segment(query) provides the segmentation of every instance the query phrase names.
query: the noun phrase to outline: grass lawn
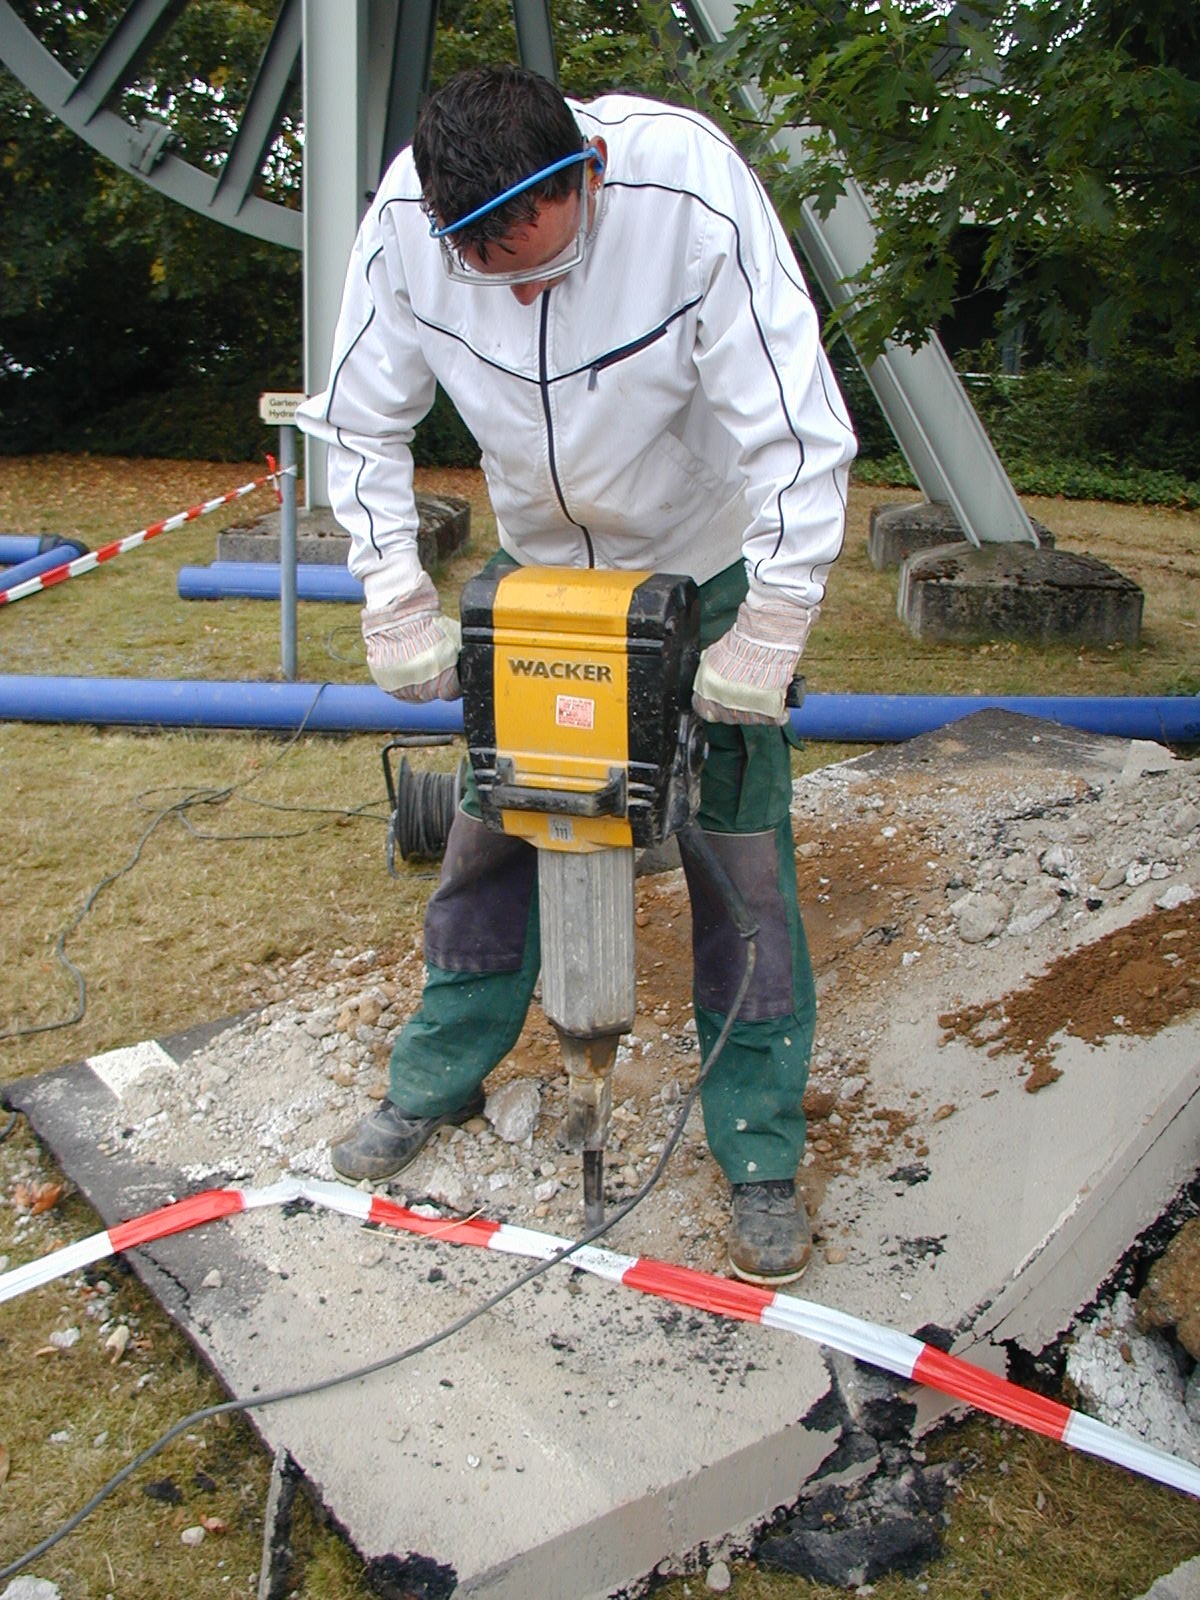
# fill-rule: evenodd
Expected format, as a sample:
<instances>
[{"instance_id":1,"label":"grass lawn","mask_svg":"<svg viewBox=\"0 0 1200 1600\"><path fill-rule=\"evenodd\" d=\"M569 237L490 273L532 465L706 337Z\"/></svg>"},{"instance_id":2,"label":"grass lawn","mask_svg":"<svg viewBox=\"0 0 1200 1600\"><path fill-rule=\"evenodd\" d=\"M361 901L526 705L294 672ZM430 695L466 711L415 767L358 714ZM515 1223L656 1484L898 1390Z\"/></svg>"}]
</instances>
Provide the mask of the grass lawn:
<instances>
[{"instance_id":1,"label":"grass lawn","mask_svg":"<svg viewBox=\"0 0 1200 1600\"><path fill-rule=\"evenodd\" d=\"M303 953L411 948L434 877L428 866L386 871L382 736L281 736L0 723L7 842L0 868L5 957L0 969L0 1082L243 1010L289 993L291 964ZM849 540L804 663L811 692L1158 695L1200 692L1200 513L1032 499L1025 504L1064 549L1097 555L1143 586L1147 603L1141 644L1099 651L1000 644L937 647L912 639L895 616L895 573L875 573L864 553L869 509L911 491L852 490ZM113 1262L0 1307L0 1567L51 1531L120 1466L181 1416L224 1395L128 1269ZM1200 1546L1200 1509L1182 1497L1008 1428L975 1419L945 1430L932 1447L969 1463L965 1487L952 1506L944 1559L916 1578L880 1581L878 1600L1132 1597ZM181 602L176 590L178 568L214 559L217 531L271 509L265 490L55 589L0 609L0 674L271 680L281 676L278 608L258 601ZM268 1468L249 1424L222 1418L190 1430L29 1571L57 1583L68 1600L255 1595ZM45 456L0 464L0 533L67 533L95 547L256 477L263 466ZM0 1145L0 1254L12 1266L96 1230L95 1219L20 1122ZM342 604L300 605L297 676L310 683L366 681L355 607ZM367 1596L359 1564L335 1534L300 1512L293 1590L313 1600ZM479 474L428 472L425 488L467 495L473 503L473 548L438 577L448 606L495 541ZM834 1591L738 1564L730 1593L742 1600L832 1600ZM807 769L855 753L847 746L810 745L796 761ZM665 1587L670 1600L703 1593L703 1576ZM452 745L419 757L452 768L460 752ZM106 1341L121 1323L132 1331L124 1354ZM65 1349L49 1336L74 1326L83 1336ZM208 1522L199 1547L179 1537Z\"/></svg>"}]
</instances>

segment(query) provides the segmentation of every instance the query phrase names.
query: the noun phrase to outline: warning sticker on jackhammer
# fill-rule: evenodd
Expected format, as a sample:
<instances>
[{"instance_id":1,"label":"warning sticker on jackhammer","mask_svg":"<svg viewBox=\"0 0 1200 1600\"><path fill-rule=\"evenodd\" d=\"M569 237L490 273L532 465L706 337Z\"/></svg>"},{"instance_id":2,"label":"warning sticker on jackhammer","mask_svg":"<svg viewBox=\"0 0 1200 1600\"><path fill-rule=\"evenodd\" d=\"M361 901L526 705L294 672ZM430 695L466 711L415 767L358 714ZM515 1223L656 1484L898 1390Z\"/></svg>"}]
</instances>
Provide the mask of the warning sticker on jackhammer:
<instances>
[{"instance_id":1,"label":"warning sticker on jackhammer","mask_svg":"<svg viewBox=\"0 0 1200 1600\"><path fill-rule=\"evenodd\" d=\"M595 701L591 699L564 695L558 695L556 699L556 710L555 719L558 726L590 730L594 727L595 711Z\"/></svg>"}]
</instances>

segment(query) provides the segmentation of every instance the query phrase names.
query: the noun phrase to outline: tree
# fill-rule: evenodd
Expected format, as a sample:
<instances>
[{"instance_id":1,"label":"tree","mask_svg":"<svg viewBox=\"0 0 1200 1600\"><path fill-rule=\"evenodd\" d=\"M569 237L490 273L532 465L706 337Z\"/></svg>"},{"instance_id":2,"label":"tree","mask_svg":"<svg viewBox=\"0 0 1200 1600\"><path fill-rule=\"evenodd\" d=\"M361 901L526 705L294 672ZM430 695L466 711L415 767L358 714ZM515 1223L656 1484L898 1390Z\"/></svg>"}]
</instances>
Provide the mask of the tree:
<instances>
[{"instance_id":1,"label":"tree","mask_svg":"<svg viewBox=\"0 0 1200 1600\"><path fill-rule=\"evenodd\" d=\"M869 358L890 338L916 347L952 309L960 282L962 227L969 220L986 239L977 287L1000 293L1003 331L1026 325L1046 351L1059 358L1106 357L1133 347L1196 362L1200 321L1200 278L1194 263L1200 217L1200 11L1191 0L982 0L951 6L943 0L878 0L854 7L837 0L752 0L708 68L731 83L756 81L768 110L765 124L743 130L752 149L783 128L812 129L805 160L776 175L772 190L786 218L807 199L827 215L852 172L877 214L876 246L842 321L860 353Z\"/></svg>"},{"instance_id":2,"label":"tree","mask_svg":"<svg viewBox=\"0 0 1200 1600\"><path fill-rule=\"evenodd\" d=\"M6 423L1 449L120 448L166 454L249 455L259 450L256 397L263 388L295 388L300 372L300 257L235 232L174 203L107 162L28 96L19 82L0 72L0 213L6 218L0 264L0 408ZM122 103L131 123L144 116L167 122L189 160L202 164L223 152L273 18L273 0L204 0L187 7ZM122 7L114 1L69 6L58 0L25 1L26 20L63 64L82 70ZM263 186L284 203L298 203L299 138L291 124L283 128Z\"/></svg>"},{"instance_id":3,"label":"tree","mask_svg":"<svg viewBox=\"0 0 1200 1600\"><path fill-rule=\"evenodd\" d=\"M551 0L551 21L561 84L566 94L582 98L617 89L690 101L703 90L698 86L690 92L685 80L693 37L683 26L666 0ZM498 61L518 60L512 0L442 0L438 14L438 35L431 76L435 87L463 68Z\"/></svg>"}]
</instances>

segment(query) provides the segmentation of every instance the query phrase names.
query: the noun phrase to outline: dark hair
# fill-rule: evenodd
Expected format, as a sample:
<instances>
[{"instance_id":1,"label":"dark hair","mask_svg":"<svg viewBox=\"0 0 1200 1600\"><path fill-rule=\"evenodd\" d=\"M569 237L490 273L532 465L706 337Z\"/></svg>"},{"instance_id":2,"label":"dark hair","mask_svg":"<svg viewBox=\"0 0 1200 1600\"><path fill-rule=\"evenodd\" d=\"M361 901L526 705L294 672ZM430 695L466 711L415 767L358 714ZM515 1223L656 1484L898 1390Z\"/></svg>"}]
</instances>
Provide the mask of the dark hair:
<instances>
[{"instance_id":1,"label":"dark hair","mask_svg":"<svg viewBox=\"0 0 1200 1600\"><path fill-rule=\"evenodd\" d=\"M427 211L443 225L466 215L516 183L557 160L582 149L584 140L561 93L550 81L529 69L509 64L470 69L456 75L428 99L419 116L412 147ZM456 251L471 245L486 257L487 244L506 237L516 226L532 221L542 201L561 199L578 190L580 179L577 167L571 165L451 236Z\"/></svg>"}]
</instances>

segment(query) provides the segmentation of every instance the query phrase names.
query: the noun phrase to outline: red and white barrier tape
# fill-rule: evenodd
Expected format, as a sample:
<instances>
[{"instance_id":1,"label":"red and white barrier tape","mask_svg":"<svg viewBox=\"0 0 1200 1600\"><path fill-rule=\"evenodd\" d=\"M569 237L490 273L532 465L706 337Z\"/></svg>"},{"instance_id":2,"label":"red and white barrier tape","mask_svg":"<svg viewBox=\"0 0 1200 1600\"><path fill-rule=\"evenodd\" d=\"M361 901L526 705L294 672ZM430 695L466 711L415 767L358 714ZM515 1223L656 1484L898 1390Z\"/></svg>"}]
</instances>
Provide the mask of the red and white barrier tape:
<instances>
[{"instance_id":1,"label":"red and white barrier tape","mask_svg":"<svg viewBox=\"0 0 1200 1600\"><path fill-rule=\"evenodd\" d=\"M280 475L273 458L268 457L270 472L221 496L195 506L117 541L108 544L0 591L0 605L13 602L91 570L99 565L160 535L211 512L270 483L276 483Z\"/></svg>"},{"instance_id":2,"label":"red and white barrier tape","mask_svg":"<svg viewBox=\"0 0 1200 1600\"><path fill-rule=\"evenodd\" d=\"M637 1258L586 1245L568 1257L570 1265L609 1281L716 1315L751 1322L806 1338L913 1382L924 1384L982 1411L1195 1496L1200 1496L1200 1468L1131 1436L905 1334L784 1293L643 1257ZM287 1179L264 1189L217 1189L205 1191L120 1224L0 1276L0 1303L108 1256L242 1211L303 1200L372 1224L390 1227L455 1244L469 1244L511 1255L547 1260L569 1246L571 1241L516 1226L480 1219L460 1221L423 1216L390 1200L341 1184L308 1179Z\"/></svg>"}]
</instances>

